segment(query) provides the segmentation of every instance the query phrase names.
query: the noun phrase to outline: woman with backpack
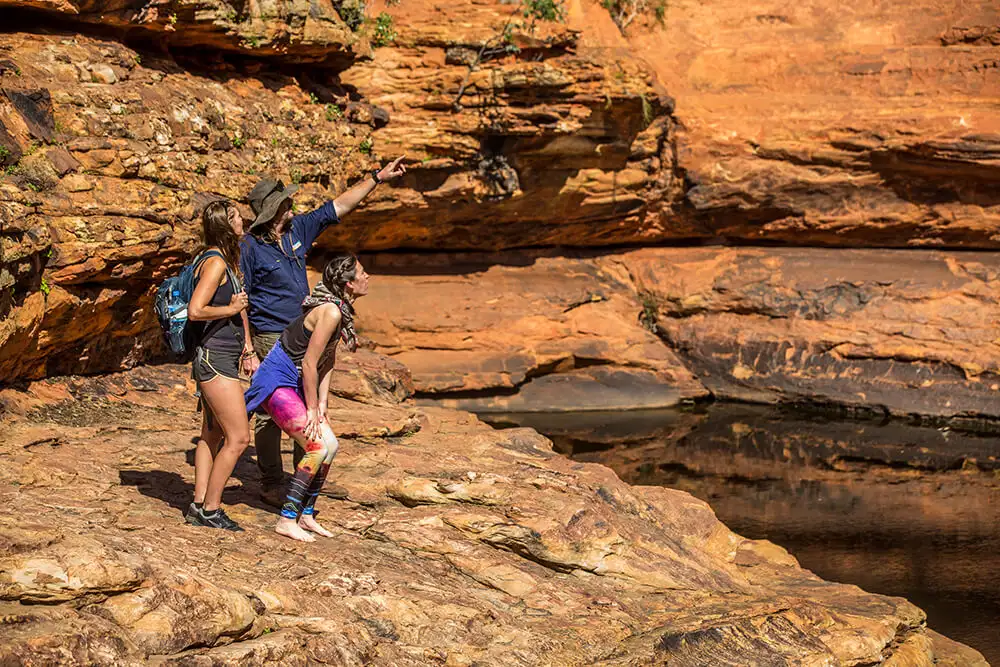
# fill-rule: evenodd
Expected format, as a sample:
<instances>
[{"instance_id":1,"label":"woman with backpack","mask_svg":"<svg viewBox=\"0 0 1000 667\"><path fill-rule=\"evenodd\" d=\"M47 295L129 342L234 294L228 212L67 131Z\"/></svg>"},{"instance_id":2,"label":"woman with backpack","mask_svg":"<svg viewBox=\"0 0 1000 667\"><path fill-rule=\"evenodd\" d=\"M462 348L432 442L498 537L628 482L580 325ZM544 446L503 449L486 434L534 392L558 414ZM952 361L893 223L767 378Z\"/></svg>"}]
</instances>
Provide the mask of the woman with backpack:
<instances>
[{"instance_id":1,"label":"woman with backpack","mask_svg":"<svg viewBox=\"0 0 1000 667\"><path fill-rule=\"evenodd\" d=\"M326 266L321 280L302 303L303 313L289 324L255 373L246 395L248 411L264 410L284 432L296 441L305 451L288 486L283 507L275 529L277 533L301 541L314 542L313 533L328 537L333 535L315 521L314 507L338 448L338 442L326 418L329 389L338 343L342 340L351 352L357 348L353 302L368 292L368 276L356 256L349 254L335 257Z\"/></svg>"},{"instance_id":2,"label":"woman with backpack","mask_svg":"<svg viewBox=\"0 0 1000 667\"><path fill-rule=\"evenodd\" d=\"M242 358L253 355L246 312L248 298L242 287L240 268L240 240L243 234L243 220L236 206L227 201L215 201L206 206L202 216L205 250L196 261L195 276L196 284L188 306L188 317L196 345L193 369L203 407L203 423L195 454L195 484L194 499L184 519L190 524L233 531L243 531L220 507L223 490L238 460L250 441L250 429L239 373Z\"/></svg>"}]
</instances>

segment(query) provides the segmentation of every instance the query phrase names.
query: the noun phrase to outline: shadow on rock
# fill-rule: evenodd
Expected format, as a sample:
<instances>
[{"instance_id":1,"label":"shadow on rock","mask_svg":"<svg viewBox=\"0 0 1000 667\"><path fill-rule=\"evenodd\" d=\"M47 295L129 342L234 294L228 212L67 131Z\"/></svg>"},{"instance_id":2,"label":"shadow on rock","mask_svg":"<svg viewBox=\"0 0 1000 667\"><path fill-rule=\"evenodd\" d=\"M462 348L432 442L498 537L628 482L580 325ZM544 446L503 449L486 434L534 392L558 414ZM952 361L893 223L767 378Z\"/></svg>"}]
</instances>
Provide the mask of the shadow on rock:
<instances>
[{"instance_id":1,"label":"shadow on rock","mask_svg":"<svg viewBox=\"0 0 1000 667\"><path fill-rule=\"evenodd\" d=\"M194 486L176 473L156 470L152 471L126 470L120 470L119 475L120 483L124 486L135 486L143 495L160 500L180 512L185 512L193 497Z\"/></svg>"},{"instance_id":2,"label":"shadow on rock","mask_svg":"<svg viewBox=\"0 0 1000 667\"><path fill-rule=\"evenodd\" d=\"M158 470L151 471L133 470L121 470L119 474L120 483L124 486L134 486L144 495L161 501L182 513L186 512L194 494L194 485L177 473ZM223 494L223 504L228 505L242 504L269 513L276 514L278 510L262 502L258 497L259 485L259 474L254 464L245 453L238 462L231 477L240 480L242 486L226 488ZM194 462L194 448L186 452L186 460L193 468Z\"/></svg>"}]
</instances>

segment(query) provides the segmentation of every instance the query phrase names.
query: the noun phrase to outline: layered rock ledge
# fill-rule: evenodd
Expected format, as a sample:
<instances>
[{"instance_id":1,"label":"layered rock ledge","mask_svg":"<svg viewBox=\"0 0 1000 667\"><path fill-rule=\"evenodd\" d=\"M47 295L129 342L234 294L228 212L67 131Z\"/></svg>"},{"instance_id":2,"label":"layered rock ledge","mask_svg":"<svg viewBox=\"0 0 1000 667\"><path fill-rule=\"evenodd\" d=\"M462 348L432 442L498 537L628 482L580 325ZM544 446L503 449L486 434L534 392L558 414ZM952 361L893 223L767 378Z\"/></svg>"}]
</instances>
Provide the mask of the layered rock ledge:
<instances>
[{"instance_id":1,"label":"layered rock ledge","mask_svg":"<svg viewBox=\"0 0 1000 667\"><path fill-rule=\"evenodd\" d=\"M996 187L1000 158L1000 48L995 37L1000 21L1000 8L991 0L913 0L848 7L822 0L793 3L734 0L679 0L666 7L665 30L633 31L628 39L676 102L676 155L686 182L683 210L700 232L745 243L778 243L851 247L934 247L997 248L1000 208ZM662 219L671 220L676 213L669 207Z\"/></svg>"},{"instance_id":2,"label":"layered rock ledge","mask_svg":"<svg viewBox=\"0 0 1000 667\"><path fill-rule=\"evenodd\" d=\"M382 249L404 247L494 248L572 241L580 244L639 241L646 233L622 225L616 210L637 206L650 186L669 122L652 92L650 75L628 57L609 58L602 52L574 53L580 33L559 25L511 33L525 48L473 73L464 61L448 62L447 52L469 48L501 27L509 9L490 6L484 15L469 2L470 19L482 20L468 33L442 34L440 24L408 27L409 42L379 51L376 62L359 61L348 71L247 58L222 58L216 50L139 51L123 42L84 34L12 32L0 35L0 245L0 382L58 374L113 371L156 356L159 350L151 306L153 288L196 249L201 208L214 197L242 198L263 173L302 185L296 202L305 210L337 194L388 156L406 151L410 165L405 181L378 191L365 205L319 241L326 248ZM508 223L506 229L478 224L488 210ZM466 91L458 112L451 107L464 83Z\"/></svg>"},{"instance_id":3,"label":"layered rock ledge","mask_svg":"<svg viewBox=\"0 0 1000 667\"><path fill-rule=\"evenodd\" d=\"M483 411L556 411L590 409L635 409L673 406L685 400L707 397L707 390L659 338L639 322L642 308L627 269L608 258L571 258L518 253L489 257L497 264L456 266L456 256L384 256L372 258L370 269L381 274L371 281L370 293L359 312L359 328L378 350L410 368L419 397L442 401L446 406ZM455 275L434 273L448 263L459 272ZM420 266L428 275L409 275L413 266Z\"/></svg>"},{"instance_id":4,"label":"layered rock ledge","mask_svg":"<svg viewBox=\"0 0 1000 667\"><path fill-rule=\"evenodd\" d=\"M965 420L999 418L1000 381L994 312L1000 297L1000 260L995 254L891 250L664 248L591 256L493 256L491 266L460 268L458 276L437 271L434 256L387 258L373 265L381 271L361 312L362 327L380 349L412 367L415 386L422 396L451 400L466 408L534 411L659 407L705 396L763 403L795 402L832 404L881 413ZM406 268L418 265L426 275L411 276ZM480 395L448 394L476 389ZM452 306L438 309L439 298ZM617 386L614 377L630 378Z\"/></svg>"},{"instance_id":5,"label":"layered rock ledge","mask_svg":"<svg viewBox=\"0 0 1000 667\"><path fill-rule=\"evenodd\" d=\"M505 2L460 0L444 10L424 1L369 8L393 15L396 39L371 49L371 21L351 30L333 4L157 2L139 8L101 1L3 0L12 21L0 41L0 318L0 383L66 373L115 371L157 356L158 348L150 307L153 286L194 250L199 207L214 196L242 197L263 172L301 183L303 209L331 196L390 154L407 153L411 171L397 187L383 189L319 243L326 249L484 251L541 246L601 246L716 242L997 248L997 171L998 9L988 2L907 3L833 12L820 0L789 8L727 0L669 5L662 27L636 25L623 36L596 1L569 2L564 22L532 22ZM476 60L485 43L490 56Z\"/></svg>"},{"instance_id":6,"label":"layered rock ledge","mask_svg":"<svg viewBox=\"0 0 1000 667\"><path fill-rule=\"evenodd\" d=\"M922 612L904 600L868 594L855 587L825 582L798 567L794 559L772 543L742 539L720 524L707 505L680 491L624 485L609 469L556 456L549 441L530 429L494 430L467 413L397 403L388 393L359 392L360 402L332 396L330 418L343 440L335 477L351 491L346 502L321 498L322 518L337 536L309 545L290 542L270 532L275 516L256 503L253 463L241 462L224 500L248 531L224 535L184 525L180 514L190 499L193 471L187 462L197 421L185 368L161 367L101 378L35 382L27 392L5 391L0 493L5 505L24 509L0 517L1 656L4 662L49 661L71 664L243 665L335 663L349 665L597 664L610 665L798 664L985 665L979 655L926 629ZM396 372L387 367L377 385ZM349 360L341 376L358 367Z\"/></svg>"}]
</instances>

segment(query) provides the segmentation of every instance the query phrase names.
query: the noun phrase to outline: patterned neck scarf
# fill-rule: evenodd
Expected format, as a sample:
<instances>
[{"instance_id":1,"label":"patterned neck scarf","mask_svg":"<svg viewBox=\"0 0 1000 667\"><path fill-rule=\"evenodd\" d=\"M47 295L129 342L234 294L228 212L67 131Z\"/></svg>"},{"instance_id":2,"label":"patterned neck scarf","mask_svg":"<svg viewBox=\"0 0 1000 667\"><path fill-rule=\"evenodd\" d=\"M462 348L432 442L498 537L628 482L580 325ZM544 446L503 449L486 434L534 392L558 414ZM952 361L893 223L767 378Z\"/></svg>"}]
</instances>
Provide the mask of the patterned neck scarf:
<instances>
[{"instance_id":1,"label":"patterned neck scarf","mask_svg":"<svg viewBox=\"0 0 1000 667\"><path fill-rule=\"evenodd\" d=\"M302 304L304 311L326 303L332 303L337 305L341 312L340 337L350 351L355 352L358 346L358 341L354 324L354 309L350 302L335 295L320 281L319 281L310 295L305 298Z\"/></svg>"}]
</instances>

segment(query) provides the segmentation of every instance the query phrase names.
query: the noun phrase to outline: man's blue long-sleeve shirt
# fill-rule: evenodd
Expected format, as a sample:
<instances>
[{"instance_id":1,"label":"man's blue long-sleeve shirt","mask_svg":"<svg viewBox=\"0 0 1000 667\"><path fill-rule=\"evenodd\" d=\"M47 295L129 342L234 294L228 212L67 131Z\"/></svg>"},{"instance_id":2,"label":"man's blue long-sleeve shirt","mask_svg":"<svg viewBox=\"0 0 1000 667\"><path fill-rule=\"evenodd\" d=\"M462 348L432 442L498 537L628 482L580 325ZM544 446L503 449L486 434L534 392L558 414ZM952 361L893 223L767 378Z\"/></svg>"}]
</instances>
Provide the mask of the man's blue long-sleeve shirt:
<instances>
[{"instance_id":1,"label":"man's blue long-sleeve shirt","mask_svg":"<svg viewBox=\"0 0 1000 667\"><path fill-rule=\"evenodd\" d=\"M279 333L302 313L301 305L309 290L306 274L306 255L317 238L329 225L340 223L332 200L320 207L311 212L294 217L280 240L280 244L263 241L252 235L246 235L241 246L241 266L244 276L244 282L249 301L248 316L251 327L257 333Z\"/></svg>"}]
</instances>

